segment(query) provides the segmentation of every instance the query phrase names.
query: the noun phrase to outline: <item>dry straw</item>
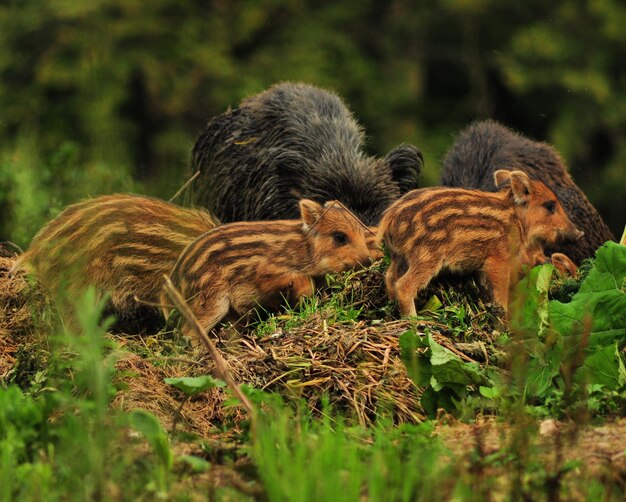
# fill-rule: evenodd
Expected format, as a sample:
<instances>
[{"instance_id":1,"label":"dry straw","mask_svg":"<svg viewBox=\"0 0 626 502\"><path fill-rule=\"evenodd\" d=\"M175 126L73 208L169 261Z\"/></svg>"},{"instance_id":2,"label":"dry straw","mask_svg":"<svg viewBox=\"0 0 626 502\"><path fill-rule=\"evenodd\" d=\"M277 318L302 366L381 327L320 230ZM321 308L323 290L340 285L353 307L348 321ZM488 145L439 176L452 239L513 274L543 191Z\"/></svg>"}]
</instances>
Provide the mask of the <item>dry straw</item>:
<instances>
[{"instance_id":1,"label":"dry straw","mask_svg":"<svg viewBox=\"0 0 626 502\"><path fill-rule=\"evenodd\" d=\"M165 383L163 378L212 374L227 380L225 373L220 374L215 353L220 353L232 381L279 395L287 402L304 402L314 414L324 413L323 404L327 400L334 410L352 417L365 426L384 414L397 423L419 423L424 417L419 400L421 391L408 376L400 357L399 338L409 328L423 333L427 328L435 340L466 360L489 364L492 355L490 341L492 327L485 323L484 306L465 291L446 301L446 291L452 291L440 285L430 288L417 303L423 305L431 294L437 294L446 305L462 303L468 314L466 330L460 337L451 331L449 321L435 316L419 321L396 320L393 305L388 304L383 285L383 268L379 262L368 269L335 275L328 280L310 313L304 316L290 310L279 315L261 331L257 326L226 325L204 340L204 346L190 346L177 330L142 336L111 335L128 353L117 364L120 391L112 404L126 409L143 408L155 413L167 427L177 421L188 429L208 437L215 434L215 427L233 426L250 417L251 405L239 396L245 407L227 405L228 397L224 391L216 388L191 398L177 416L183 394ZM2 361L1 376L17 363L14 356L27 335L31 337L36 329L30 313L40 317L45 303L39 288L30 285L20 269L12 279L7 274L15 258L4 258L0 263L0 353ZM361 312L350 320L340 317L337 309L351 309ZM484 340L472 345L467 343L469 338Z\"/></svg>"},{"instance_id":2,"label":"dry straw","mask_svg":"<svg viewBox=\"0 0 626 502\"><path fill-rule=\"evenodd\" d=\"M25 272L21 269L16 270L13 275L9 274L16 261L17 256L13 255L9 257L0 257L0 380L5 379L16 363L16 353L28 343L33 342L45 310L47 309L48 303L41 288L27 279Z\"/></svg>"},{"instance_id":3,"label":"dry straw","mask_svg":"<svg viewBox=\"0 0 626 502\"><path fill-rule=\"evenodd\" d=\"M359 423L367 426L383 414L397 423L416 423L425 419L419 401L421 391L408 376L400 357L399 337L410 328L422 333L427 329L436 341L466 361L492 364L495 359L492 339L493 325L485 321L488 315L483 304L474 297L475 289L467 288L448 300L450 285L433 285L418 302L424 305L427 295L437 294L445 302L440 313L419 321L396 320L393 306L387 303L382 279L383 269L380 263L368 269L333 276L317 300L317 306L304 320L296 313L286 312L274 318L274 323L266 323L261 331L258 326L226 326L214 332L210 339L225 361L234 381L268 392L279 394L287 402L304 402L315 415L324 414L323 403L327 400L334 410L352 417ZM117 403L127 407L145 407L156 413L166 424L172 424L178 403L184 397L179 391L164 384L163 379L168 377L195 376L214 372L216 363L203 346L185 348L182 354L173 349L164 352L181 354L152 358L148 361L132 355L120 362L119 369L131 376L124 377L128 390L120 394ZM178 420L188 428L206 437L211 435L214 427L226 424L236 425L247 416L240 407L225 406L227 395L220 389L211 389L186 403ZM463 306L467 314L465 331L459 335L451 331L450 322L437 319L451 303ZM144 346L168 347L179 334L176 330L158 335L158 342L152 337L126 340L133 352L145 352ZM338 320L332 304L337 302L363 310L355 320ZM157 405L158 401L165 404L160 411Z\"/></svg>"}]
</instances>

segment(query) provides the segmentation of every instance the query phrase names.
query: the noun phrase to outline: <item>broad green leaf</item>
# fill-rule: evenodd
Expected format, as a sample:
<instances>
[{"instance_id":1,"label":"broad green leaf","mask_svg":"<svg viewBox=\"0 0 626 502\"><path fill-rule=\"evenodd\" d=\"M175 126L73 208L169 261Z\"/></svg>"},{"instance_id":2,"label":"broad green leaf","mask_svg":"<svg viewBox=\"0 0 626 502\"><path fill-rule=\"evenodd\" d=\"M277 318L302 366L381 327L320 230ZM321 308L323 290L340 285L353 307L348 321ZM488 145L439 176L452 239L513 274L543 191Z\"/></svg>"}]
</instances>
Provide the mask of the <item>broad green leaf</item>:
<instances>
[{"instance_id":1,"label":"broad green leaf","mask_svg":"<svg viewBox=\"0 0 626 502\"><path fill-rule=\"evenodd\" d=\"M429 417L434 417L438 408L443 408L449 411L455 410L460 399L467 397L467 385L479 385L488 386L493 384L478 364L464 361L458 356L435 341L429 332L419 335L413 331L407 331L401 337L399 341L401 352L401 357L407 368L407 372L417 386L425 388L421 398L422 407Z\"/></svg>"},{"instance_id":2,"label":"broad green leaf","mask_svg":"<svg viewBox=\"0 0 626 502\"><path fill-rule=\"evenodd\" d=\"M452 391L453 394L460 397L465 396L466 392L466 384L462 384L447 382L440 383L433 374L430 380L430 384L433 390L437 392L448 391Z\"/></svg>"},{"instance_id":3,"label":"broad green leaf","mask_svg":"<svg viewBox=\"0 0 626 502\"><path fill-rule=\"evenodd\" d=\"M588 334L588 347L591 351L596 347L612 346L616 342L622 344L626 342L626 293L624 289L624 282L626 275L626 247L612 242L607 242L597 251L593 268L570 303L565 304L557 301L550 302L550 321L552 329L564 336Z\"/></svg>"},{"instance_id":4,"label":"broad green leaf","mask_svg":"<svg viewBox=\"0 0 626 502\"><path fill-rule=\"evenodd\" d=\"M623 358L616 345L616 350L618 357L618 383L620 387L623 387L626 383L626 369Z\"/></svg>"},{"instance_id":5,"label":"broad green leaf","mask_svg":"<svg viewBox=\"0 0 626 502\"><path fill-rule=\"evenodd\" d=\"M447 387L438 392L430 386L424 390L420 399L420 403L424 411L428 417L435 418L437 414L437 409L444 409L448 411L454 411L456 408L455 399L456 393Z\"/></svg>"},{"instance_id":6,"label":"broad green leaf","mask_svg":"<svg viewBox=\"0 0 626 502\"><path fill-rule=\"evenodd\" d=\"M531 358L528 363L527 375L525 393L528 397L543 397L547 391L553 384L553 379L559 374L560 358L554 358L549 359L541 358Z\"/></svg>"},{"instance_id":7,"label":"broad green leaf","mask_svg":"<svg viewBox=\"0 0 626 502\"><path fill-rule=\"evenodd\" d=\"M588 384L601 385L611 390L617 390L621 385L620 381L623 377L621 373L623 366L623 362L618 349L617 344L597 349L594 353L586 358L581 372Z\"/></svg>"},{"instance_id":8,"label":"broad green leaf","mask_svg":"<svg viewBox=\"0 0 626 502\"><path fill-rule=\"evenodd\" d=\"M213 387L225 387L226 383L221 380L217 379L210 375L202 375L204 376L192 377L164 378L165 383L173 386L185 393L187 396L192 396Z\"/></svg>"},{"instance_id":9,"label":"broad green leaf","mask_svg":"<svg viewBox=\"0 0 626 502\"><path fill-rule=\"evenodd\" d=\"M435 295L434 295L430 297L425 306L420 310L423 312L435 312L443 307L441 300Z\"/></svg>"},{"instance_id":10,"label":"broad green leaf","mask_svg":"<svg viewBox=\"0 0 626 502\"><path fill-rule=\"evenodd\" d=\"M429 334L427 339L431 350L430 362L432 366L432 373L440 386L453 386L454 384L471 385L478 384L485 385L489 381L477 363L469 362L465 362L458 356L433 340L432 336Z\"/></svg>"},{"instance_id":11,"label":"broad green leaf","mask_svg":"<svg viewBox=\"0 0 626 502\"><path fill-rule=\"evenodd\" d=\"M428 417L436 417L437 409L442 406L438 406L439 398L438 400L439 393L432 389L432 387L427 387L424 391L420 397L420 403L424 411Z\"/></svg>"},{"instance_id":12,"label":"broad green leaf","mask_svg":"<svg viewBox=\"0 0 626 502\"><path fill-rule=\"evenodd\" d=\"M418 335L415 331L410 330L401 335L399 340L400 352L401 358L407 369L409 376L415 383L419 387L427 387L430 383L432 372L432 365L430 361L430 357L427 353L423 354L418 354L418 349L423 349L429 347L426 336L422 335Z\"/></svg>"},{"instance_id":13,"label":"broad green leaf","mask_svg":"<svg viewBox=\"0 0 626 502\"><path fill-rule=\"evenodd\" d=\"M484 397L485 397L489 399L495 399L501 396L502 392L502 388L480 386L479 389L480 394Z\"/></svg>"},{"instance_id":14,"label":"broad green leaf","mask_svg":"<svg viewBox=\"0 0 626 502\"><path fill-rule=\"evenodd\" d=\"M533 268L521 282L517 285L514 297L511 304L512 324L516 332L522 333L528 337L534 337L538 334L543 334L548 324L549 319L548 295L550 282L553 272L553 265L547 264L542 266Z\"/></svg>"},{"instance_id":15,"label":"broad green leaf","mask_svg":"<svg viewBox=\"0 0 626 502\"><path fill-rule=\"evenodd\" d=\"M536 287L539 294L538 299L538 307L537 312L540 323L540 334L543 334L549 323L549 300L548 296L550 287L550 283L554 269L552 265L548 264L540 267L538 271L537 278Z\"/></svg>"}]
</instances>

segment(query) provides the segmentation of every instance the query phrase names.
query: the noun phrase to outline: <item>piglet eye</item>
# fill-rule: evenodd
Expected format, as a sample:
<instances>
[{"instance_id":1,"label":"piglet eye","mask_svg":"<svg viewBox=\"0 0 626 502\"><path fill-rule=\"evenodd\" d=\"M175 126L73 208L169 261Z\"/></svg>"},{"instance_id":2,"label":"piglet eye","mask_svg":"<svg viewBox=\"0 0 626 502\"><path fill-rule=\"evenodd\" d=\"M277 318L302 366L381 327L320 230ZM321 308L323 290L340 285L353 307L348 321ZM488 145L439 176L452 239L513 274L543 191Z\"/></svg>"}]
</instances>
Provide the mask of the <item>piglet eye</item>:
<instances>
[{"instance_id":1,"label":"piglet eye","mask_svg":"<svg viewBox=\"0 0 626 502\"><path fill-rule=\"evenodd\" d=\"M548 211L549 214L555 214L556 210L556 202L552 200L553 201L548 201L543 204L544 208Z\"/></svg>"},{"instance_id":2,"label":"piglet eye","mask_svg":"<svg viewBox=\"0 0 626 502\"><path fill-rule=\"evenodd\" d=\"M348 242L348 237L345 233L341 232L334 232L332 235L334 241L336 246L342 246L347 244Z\"/></svg>"}]
</instances>

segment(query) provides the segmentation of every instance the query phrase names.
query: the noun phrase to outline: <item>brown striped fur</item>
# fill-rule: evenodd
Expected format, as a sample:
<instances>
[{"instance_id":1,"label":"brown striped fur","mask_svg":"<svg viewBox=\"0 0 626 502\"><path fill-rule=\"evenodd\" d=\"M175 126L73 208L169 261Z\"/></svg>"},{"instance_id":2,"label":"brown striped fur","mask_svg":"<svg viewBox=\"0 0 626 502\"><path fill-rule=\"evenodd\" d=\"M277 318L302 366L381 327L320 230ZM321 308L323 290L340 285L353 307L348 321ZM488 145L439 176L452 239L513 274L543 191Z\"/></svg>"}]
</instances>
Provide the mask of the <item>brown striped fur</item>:
<instances>
[{"instance_id":1,"label":"brown striped fur","mask_svg":"<svg viewBox=\"0 0 626 502\"><path fill-rule=\"evenodd\" d=\"M332 272L338 272L371 261L366 239L367 228L350 212L334 200L322 205L304 198L300 202L301 220L285 220L230 223L212 230L198 238L183 251L171 274L172 282L179 289L204 328L209 331L231 311L241 316L257 306L275 307L283 297L296 301L314 292L313 278ZM169 303L163 292L161 304ZM168 316L168 308L163 311Z\"/></svg>"},{"instance_id":2,"label":"brown striped fur","mask_svg":"<svg viewBox=\"0 0 626 502\"><path fill-rule=\"evenodd\" d=\"M390 254L391 262L385 278L387 288L390 298L398 300L400 311L403 316L416 316L414 298L443 269L459 273L480 272L492 288L494 300L507 309L510 283L516 278L521 266L531 261L535 250L565 237L577 238L583 235L570 221L553 192L540 182L531 180L521 171L498 170L494 175L497 186L509 185L496 193L464 189L439 187L411 191L396 202L386 211L379 227L379 234Z\"/></svg>"},{"instance_id":3,"label":"brown striped fur","mask_svg":"<svg viewBox=\"0 0 626 502\"><path fill-rule=\"evenodd\" d=\"M85 200L67 207L62 213L46 225L34 238L29 249L20 259L18 265L25 264L49 291L56 295L63 287L65 298L76 299L92 284L99 294L109 293L111 310L121 319L134 316L140 306L133 297L150 302L158 302L164 274L169 273L182 250L197 237L219 223L205 210L184 208L157 199L127 194L116 194Z\"/></svg>"}]
</instances>

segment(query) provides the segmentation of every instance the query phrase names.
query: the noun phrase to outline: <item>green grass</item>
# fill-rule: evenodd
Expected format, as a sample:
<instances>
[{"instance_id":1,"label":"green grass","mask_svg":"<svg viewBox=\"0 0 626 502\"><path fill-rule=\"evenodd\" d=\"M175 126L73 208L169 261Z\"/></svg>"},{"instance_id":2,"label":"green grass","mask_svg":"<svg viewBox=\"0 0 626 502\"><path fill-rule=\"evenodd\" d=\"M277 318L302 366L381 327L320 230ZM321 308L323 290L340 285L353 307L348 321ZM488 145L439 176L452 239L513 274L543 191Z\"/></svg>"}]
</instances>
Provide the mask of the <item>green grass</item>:
<instances>
[{"instance_id":1,"label":"green grass","mask_svg":"<svg viewBox=\"0 0 626 502\"><path fill-rule=\"evenodd\" d=\"M80 333L51 332L51 354L48 361L46 388L38 385L22 390L13 383L0 391L0 472L2 500L110 500L123 493L125 499L139 498L150 492L157 496L166 494L172 466L163 467L162 448L154 447L152 453L147 452L142 443L157 444L154 430L161 430L161 444L169 442L155 417L142 420L134 413L123 413L110 408L109 404L116 391L112 383L117 350L105 336L108 322L100 323L102 305L96 305L92 291L79 303ZM131 439L132 428L144 433L146 440ZM143 424L151 421L152 429Z\"/></svg>"},{"instance_id":2,"label":"green grass","mask_svg":"<svg viewBox=\"0 0 626 502\"><path fill-rule=\"evenodd\" d=\"M79 333L67 333L50 324L46 356L17 361L29 367L27 372L13 371L14 383L4 381L0 393L0 500L205 500L249 500L258 496L273 501L333 500L342 501L486 500L491 497L510 499L618 499L624 495L623 471L617 464L597 473L584 470L585 451L565 457L564 445L576 438L592 419L623 415L626 401L622 353L600 336L592 339L596 351L587 356L554 349L549 336L530 341L514 333L504 341L503 350L511 350L509 379L497 380L496 376L469 364L417 330L410 331L403 343L404 355L416 353L429 382L418 372L414 378L439 400L432 419L420 424L396 424L382 415L367 428L333 409L328 398L320 413L312 414L305 403L250 388L246 389L260 413L257 428L252 432L244 421L229 427L216 422L214 438L197 437L179 420L175 429L166 429L158 417L144 410L126 411L110 405L115 394L122 392L114 364L128 347L138 347L142 358L178 357L188 349L188 342L171 335L145 345L106 336L107 322L100 323L101 307L90 293L79 303ZM369 321L361 307L354 307L355 297L345 294L348 279L344 286L253 324L247 328L261 338L314 323L346 327ZM483 307L446 294L426 318L447 326L451 338L465 343L483 319ZM531 274L529 284L537 290L523 301L527 322L520 329L533 329L545 310L566 308L548 299L548 285L539 285L546 270ZM545 416L570 419L574 427L542 438L538 426ZM537 390L537 362L548 356L558 358L558 371ZM202 396L202 388L221 384L210 379L171 382L196 385L181 398L182 405ZM501 440L496 448L488 428L464 425L459 418L473 424L482 413L498 416L492 427ZM454 441L445 441L440 435L448 422L463 433ZM605 276L591 270L590 276L595 285L607 282ZM604 294L619 298L623 284L616 289L609 284ZM616 371L596 373L616 363ZM561 337L581 335L560 330ZM459 451L449 447L465 442ZM591 336L600 329L591 325Z\"/></svg>"},{"instance_id":3,"label":"green grass","mask_svg":"<svg viewBox=\"0 0 626 502\"><path fill-rule=\"evenodd\" d=\"M320 420L314 421L305 413L300 416L284 408L265 416L252 447L254 459L270 500L283 501L293 500L304 501L330 500L339 501L356 501L364 494L371 500L396 500L400 501L433 500L450 482L446 466L439 462L446 449L436 440L431 437L432 425L392 427L387 422L370 429L347 426L342 418L327 414Z\"/></svg>"}]
</instances>

